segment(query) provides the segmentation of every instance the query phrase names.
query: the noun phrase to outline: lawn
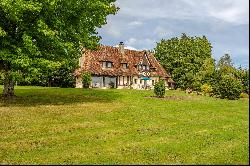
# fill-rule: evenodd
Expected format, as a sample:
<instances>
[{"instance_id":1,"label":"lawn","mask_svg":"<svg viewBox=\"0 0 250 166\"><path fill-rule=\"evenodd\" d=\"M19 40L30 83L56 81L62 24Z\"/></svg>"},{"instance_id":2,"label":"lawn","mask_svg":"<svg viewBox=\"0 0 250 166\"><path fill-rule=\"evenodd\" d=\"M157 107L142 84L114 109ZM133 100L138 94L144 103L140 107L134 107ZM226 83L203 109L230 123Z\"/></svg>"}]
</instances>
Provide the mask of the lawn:
<instances>
[{"instance_id":1,"label":"lawn","mask_svg":"<svg viewBox=\"0 0 250 166\"><path fill-rule=\"evenodd\" d=\"M0 112L1 116L0 125L0 164L124 164L249 164L249 99L243 99L232 101L187 94L183 92L170 90L166 92L166 96L183 96L174 100L163 100L148 97L153 95L153 91L127 90L107 90L93 89L87 90L71 88L67 89L34 87L16 87L16 98L11 101L0 99Z\"/></svg>"}]
</instances>

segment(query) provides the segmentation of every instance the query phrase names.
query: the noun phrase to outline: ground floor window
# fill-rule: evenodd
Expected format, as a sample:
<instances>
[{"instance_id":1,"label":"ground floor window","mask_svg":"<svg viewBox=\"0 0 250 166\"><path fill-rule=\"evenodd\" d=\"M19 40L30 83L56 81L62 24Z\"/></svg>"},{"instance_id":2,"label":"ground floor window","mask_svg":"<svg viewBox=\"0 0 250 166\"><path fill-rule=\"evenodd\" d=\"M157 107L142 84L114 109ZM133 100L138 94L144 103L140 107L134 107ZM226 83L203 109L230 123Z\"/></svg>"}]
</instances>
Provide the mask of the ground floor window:
<instances>
[{"instance_id":1,"label":"ground floor window","mask_svg":"<svg viewBox=\"0 0 250 166\"><path fill-rule=\"evenodd\" d=\"M93 76L92 79L92 87L100 88L105 87L110 87L114 88L118 85L116 85L117 82L117 78L115 77L99 76L99 77L97 76Z\"/></svg>"}]
</instances>

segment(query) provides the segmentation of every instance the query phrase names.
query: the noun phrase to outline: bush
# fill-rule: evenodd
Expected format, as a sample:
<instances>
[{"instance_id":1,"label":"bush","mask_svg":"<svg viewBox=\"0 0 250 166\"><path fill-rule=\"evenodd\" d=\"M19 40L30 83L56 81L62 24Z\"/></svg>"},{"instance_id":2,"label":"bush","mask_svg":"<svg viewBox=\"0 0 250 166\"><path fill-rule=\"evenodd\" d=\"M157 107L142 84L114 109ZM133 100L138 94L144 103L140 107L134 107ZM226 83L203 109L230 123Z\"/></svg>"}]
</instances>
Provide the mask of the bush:
<instances>
[{"instance_id":1,"label":"bush","mask_svg":"<svg viewBox=\"0 0 250 166\"><path fill-rule=\"evenodd\" d=\"M210 94L213 92L212 86L208 84L203 84L201 87L201 91L205 94L203 95Z\"/></svg>"},{"instance_id":2,"label":"bush","mask_svg":"<svg viewBox=\"0 0 250 166\"><path fill-rule=\"evenodd\" d=\"M233 76L231 75L226 75L222 76L220 81L219 82L218 87L218 91L220 98L224 99L225 98L231 100L239 99L242 89L242 85L240 81Z\"/></svg>"},{"instance_id":3,"label":"bush","mask_svg":"<svg viewBox=\"0 0 250 166\"><path fill-rule=\"evenodd\" d=\"M115 88L115 83L114 82L110 82L109 85L111 89Z\"/></svg>"},{"instance_id":4,"label":"bush","mask_svg":"<svg viewBox=\"0 0 250 166\"><path fill-rule=\"evenodd\" d=\"M249 95L246 93L241 93L240 96L240 98L249 98Z\"/></svg>"},{"instance_id":5,"label":"bush","mask_svg":"<svg viewBox=\"0 0 250 166\"><path fill-rule=\"evenodd\" d=\"M83 89L84 88L89 88L91 81L92 77L91 79L91 74L87 72L83 73L82 73L81 77L82 76Z\"/></svg>"},{"instance_id":6,"label":"bush","mask_svg":"<svg viewBox=\"0 0 250 166\"><path fill-rule=\"evenodd\" d=\"M159 80L161 81L155 83L154 88L154 93L155 93L157 97L162 98L164 97L165 93L165 85L163 80Z\"/></svg>"}]
</instances>

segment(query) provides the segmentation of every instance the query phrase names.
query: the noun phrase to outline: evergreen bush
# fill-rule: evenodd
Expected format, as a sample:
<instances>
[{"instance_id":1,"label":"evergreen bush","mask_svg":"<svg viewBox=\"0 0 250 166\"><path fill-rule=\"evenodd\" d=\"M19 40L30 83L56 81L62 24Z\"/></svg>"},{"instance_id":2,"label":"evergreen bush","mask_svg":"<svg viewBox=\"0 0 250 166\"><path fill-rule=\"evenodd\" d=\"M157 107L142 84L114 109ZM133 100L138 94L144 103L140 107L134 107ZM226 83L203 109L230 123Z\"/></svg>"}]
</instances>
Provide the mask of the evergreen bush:
<instances>
[{"instance_id":1,"label":"evergreen bush","mask_svg":"<svg viewBox=\"0 0 250 166\"><path fill-rule=\"evenodd\" d=\"M82 76L83 89L84 88L89 88L89 87L91 83L91 74L87 72L83 73L82 73L81 77Z\"/></svg>"},{"instance_id":2,"label":"evergreen bush","mask_svg":"<svg viewBox=\"0 0 250 166\"><path fill-rule=\"evenodd\" d=\"M157 97L162 98L164 97L165 93L165 85L163 80L159 80L159 82L156 82L154 86L154 93L155 93Z\"/></svg>"},{"instance_id":3,"label":"evergreen bush","mask_svg":"<svg viewBox=\"0 0 250 166\"><path fill-rule=\"evenodd\" d=\"M242 83L232 75L223 75L220 80L218 86L218 90L220 98L224 99L225 98L231 100L235 100L240 98L240 95L242 91Z\"/></svg>"}]
</instances>

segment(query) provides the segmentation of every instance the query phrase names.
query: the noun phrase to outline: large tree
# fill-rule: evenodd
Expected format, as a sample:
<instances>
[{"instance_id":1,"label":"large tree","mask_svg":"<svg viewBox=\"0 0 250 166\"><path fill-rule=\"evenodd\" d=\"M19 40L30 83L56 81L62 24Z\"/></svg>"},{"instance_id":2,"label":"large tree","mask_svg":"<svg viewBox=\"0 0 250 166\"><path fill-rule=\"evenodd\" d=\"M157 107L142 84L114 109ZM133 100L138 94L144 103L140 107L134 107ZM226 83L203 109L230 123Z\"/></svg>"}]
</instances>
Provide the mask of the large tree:
<instances>
[{"instance_id":1,"label":"large tree","mask_svg":"<svg viewBox=\"0 0 250 166\"><path fill-rule=\"evenodd\" d=\"M0 0L0 70L2 71L4 78L4 85L3 96L14 96L14 82L17 75L29 74L33 77L38 77L44 73L49 73L69 61L77 61L80 55L80 46L93 50L100 40L95 28L99 28L106 23L106 19L107 15L116 13L117 9L113 3L116 0Z\"/></svg>"},{"instance_id":2,"label":"large tree","mask_svg":"<svg viewBox=\"0 0 250 166\"><path fill-rule=\"evenodd\" d=\"M158 43L155 49L155 53L156 57L167 71L171 74L173 78L176 83L176 88L183 88L181 89L190 88L199 88L201 83L205 83L209 80L206 80L206 76L211 74L214 69L214 61L212 57L212 46L205 36L199 37L190 37L183 33L181 37L177 39L177 37L165 40L163 39Z\"/></svg>"}]
</instances>

